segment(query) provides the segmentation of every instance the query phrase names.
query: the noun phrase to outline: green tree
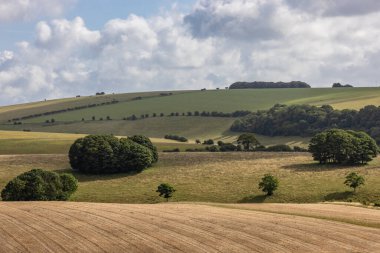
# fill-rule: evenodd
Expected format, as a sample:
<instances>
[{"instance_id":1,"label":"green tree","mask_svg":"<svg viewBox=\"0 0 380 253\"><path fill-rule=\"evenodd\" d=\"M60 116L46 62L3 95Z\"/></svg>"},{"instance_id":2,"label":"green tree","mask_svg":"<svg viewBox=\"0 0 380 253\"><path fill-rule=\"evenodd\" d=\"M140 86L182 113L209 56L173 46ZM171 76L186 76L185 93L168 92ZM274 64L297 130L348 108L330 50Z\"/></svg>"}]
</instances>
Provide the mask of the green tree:
<instances>
[{"instance_id":1,"label":"green tree","mask_svg":"<svg viewBox=\"0 0 380 253\"><path fill-rule=\"evenodd\" d=\"M278 188L279 182L277 178L269 174L265 174L260 183L259 184L259 189L262 189L262 191L267 193L267 196L269 196L273 195L273 192Z\"/></svg>"},{"instance_id":2,"label":"green tree","mask_svg":"<svg viewBox=\"0 0 380 253\"><path fill-rule=\"evenodd\" d=\"M346 176L346 180L344 182L345 185L349 186L349 187L354 189L354 192L356 192L356 189L362 185L364 185L365 181L364 177L360 175L355 172L351 172Z\"/></svg>"},{"instance_id":3,"label":"green tree","mask_svg":"<svg viewBox=\"0 0 380 253\"><path fill-rule=\"evenodd\" d=\"M153 157L153 162L157 162L158 160L158 153L157 148L156 148L148 137L141 135L135 135L127 138L141 145L146 147L151 150Z\"/></svg>"},{"instance_id":4,"label":"green tree","mask_svg":"<svg viewBox=\"0 0 380 253\"><path fill-rule=\"evenodd\" d=\"M164 197L168 202L170 197L171 198L176 190L171 185L166 183L163 183L159 185L156 191L157 192L158 192L160 197Z\"/></svg>"},{"instance_id":5,"label":"green tree","mask_svg":"<svg viewBox=\"0 0 380 253\"><path fill-rule=\"evenodd\" d=\"M245 151L248 151L253 150L257 147L260 146L260 143L253 134L249 133L245 134L243 134L239 136L237 141L239 145L240 144L243 145Z\"/></svg>"},{"instance_id":6,"label":"green tree","mask_svg":"<svg viewBox=\"0 0 380 253\"><path fill-rule=\"evenodd\" d=\"M327 130L315 135L310 141L309 150L312 154L313 158L321 163L342 163L355 164L359 163L364 164L370 161L377 156L378 150L376 142L367 134L363 132L357 131L337 129L330 129L332 130Z\"/></svg>"},{"instance_id":7,"label":"green tree","mask_svg":"<svg viewBox=\"0 0 380 253\"><path fill-rule=\"evenodd\" d=\"M77 190L77 181L71 174L58 174L54 172L41 170L42 169L34 169L18 176L10 181L1 192L2 201L49 201L66 200Z\"/></svg>"},{"instance_id":8,"label":"green tree","mask_svg":"<svg viewBox=\"0 0 380 253\"><path fill-rule=\"evenodd\" d=\"M74 142L70 148L69 153L70 164L73 169L84 173L97 174L105 174L127 172L140 171L152 165L158 158L155 148L147 137L139 136L135 136L128 139L125 138L119 139L111 135L89 135Z\"/></svg>"}]
</instances>

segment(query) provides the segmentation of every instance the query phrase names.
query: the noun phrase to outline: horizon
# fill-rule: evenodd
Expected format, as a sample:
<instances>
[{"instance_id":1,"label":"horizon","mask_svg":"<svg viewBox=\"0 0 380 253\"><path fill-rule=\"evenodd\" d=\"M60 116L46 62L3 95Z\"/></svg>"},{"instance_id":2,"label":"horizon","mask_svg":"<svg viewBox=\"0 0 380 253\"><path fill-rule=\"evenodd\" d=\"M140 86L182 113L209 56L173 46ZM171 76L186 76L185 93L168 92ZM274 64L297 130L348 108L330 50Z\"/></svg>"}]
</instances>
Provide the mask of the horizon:
<instances>
[{"instance_id":1,"label":"horizon","mask_svg":"<svg viewBox=\"0 0 380 253\"><path fill-rule=\"evenodd\" d=\"M332 1L322 0L317 2L286 0L261 1L257 0L190 0L182 1L170 0L156 1L84 0L33 0L27 1L0 1L0 31L3 35L0 44L0 106L92 94L101 91L108 93L126 93L156 91L212 89L228 86L237 81L283 81L300 80L309 84L314 88L328 88L334 83L350 84L356 87L379 87L380 47L377 42L380 32L380 2L372 0L356 2L346 0Z\"/></svg>"}]
</instances>

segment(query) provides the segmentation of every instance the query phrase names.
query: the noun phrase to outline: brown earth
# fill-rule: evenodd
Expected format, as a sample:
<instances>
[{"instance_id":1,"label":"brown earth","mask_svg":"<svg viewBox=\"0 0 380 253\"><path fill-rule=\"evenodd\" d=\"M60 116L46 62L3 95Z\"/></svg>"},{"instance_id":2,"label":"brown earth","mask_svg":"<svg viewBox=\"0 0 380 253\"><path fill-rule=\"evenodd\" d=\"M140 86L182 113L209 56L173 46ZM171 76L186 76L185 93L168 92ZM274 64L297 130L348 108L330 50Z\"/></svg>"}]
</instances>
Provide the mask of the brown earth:
<instances>
[{"instance_id":1,"label":"brown earth","mask_svg":"<svg viewBox=\"0 0 380 253\"><path fill-rule=\"evenodd\" d=\"M290 205L286 204L261 204L227 205L220 207L203 204L167 204L145 205L62 202L1 202L0 207L0 252L7 252L380 252L380 229L361 225L350 224L348 218L346 222L331 221L326 218L334 219L352 217L365 218L376 223L380 217L380 210L329 204ZM302 215L309 212L315 212L326 217L322 219L286 214L279 214L271 212L284 212L284 210ZM249 210L260 207L265 211Z\"/></svg>"}]
</instances>

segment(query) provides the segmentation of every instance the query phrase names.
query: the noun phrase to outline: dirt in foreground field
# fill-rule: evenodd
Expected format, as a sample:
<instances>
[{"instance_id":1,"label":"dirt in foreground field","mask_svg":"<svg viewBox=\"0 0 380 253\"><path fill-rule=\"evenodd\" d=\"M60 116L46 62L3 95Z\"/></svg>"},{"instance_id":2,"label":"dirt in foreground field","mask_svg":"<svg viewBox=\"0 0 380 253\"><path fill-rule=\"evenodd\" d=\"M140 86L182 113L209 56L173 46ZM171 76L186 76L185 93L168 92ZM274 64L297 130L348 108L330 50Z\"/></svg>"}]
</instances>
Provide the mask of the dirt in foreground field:
<instances>
[{"instance_id":1,"label":"dirt in foreground field","mask_svg":"<svg viewBox=\"0 0 380 253\"><path fill-rule=\"evenodd\" d=\"M121 204L109 204L58 202L39 202L29 203L22 202L18 203L0 203L0 252L7 252L168 252L354 252L373 252L380 251L380 229L320 219L239 209L215 207L206 205L188 204L129 205ZM357 215L358 208L346 206L346 214ZM376 210L365 210L373 215L380 219L380 213ZM333 213L336 205L326 205L325 209ZM278 209L284 208L291 209L292 205L280 205Z\"/></svg>"}]
</instances>

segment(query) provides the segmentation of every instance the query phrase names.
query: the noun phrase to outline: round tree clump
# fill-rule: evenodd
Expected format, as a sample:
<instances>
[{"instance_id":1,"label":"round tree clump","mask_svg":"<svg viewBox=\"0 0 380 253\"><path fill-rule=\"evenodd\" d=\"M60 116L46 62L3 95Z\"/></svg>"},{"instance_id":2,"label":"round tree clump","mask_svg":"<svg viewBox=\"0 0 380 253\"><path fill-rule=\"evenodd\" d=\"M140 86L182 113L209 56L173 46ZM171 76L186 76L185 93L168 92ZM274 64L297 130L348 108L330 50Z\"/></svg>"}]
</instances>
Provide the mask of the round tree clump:
<instances>
[{"instance_id":1,"label":"round tree clump","mask_svg":"<svg viewBox=\"0 0 380 253\"><path fill-rule=\"evenodd\" d=\"M151 150L153 157L153 162L157 162L158 160L158 155L157 148L156 148L148 137L141 135L135 135L127 138L141 145L146 147Z\"/></svg>"},{"instance_id":2,"label":"round tree clump","mask_svg":"<svg viewBox=\"0 0 380 253\"><path fill-rule=\"evenodd\" d=\"M54 172L41 170L42 169L34 169L18 176L10 181L1 192L1 197L3 201L59 201L66 200L77 190L77 180L71 174L59 174Z\"/></svg>"},{"instance_id":3,"label":"round tree clump","mask_svg":"<svg viewBox=\"0 0 380 253\"><path fill-rule=\"evenodd\" d=\"M329 129L315 135L310 141L309 150L315 160L322 164L329 163L335 163L340 164L344 163L349 164L365 164L367 163L377 156L379 149L374 139L364 132L359 131L336 129Z\"/></svg>"},{"instance_id":4,"label":"round tree clump","mask_svg":"<svg viewBox=\"0 0 380 253\"><path fill-rule=\"evenodd\" d=\"M84 173L93 174L106 174L139 171L151 166L155 162L158 160L157 150L156 149L147 137L141 136L119 139L111 135L90 135L76 140L70 149L69 154L70 163L73 169Z\"/></svg>"}]
</instances>

